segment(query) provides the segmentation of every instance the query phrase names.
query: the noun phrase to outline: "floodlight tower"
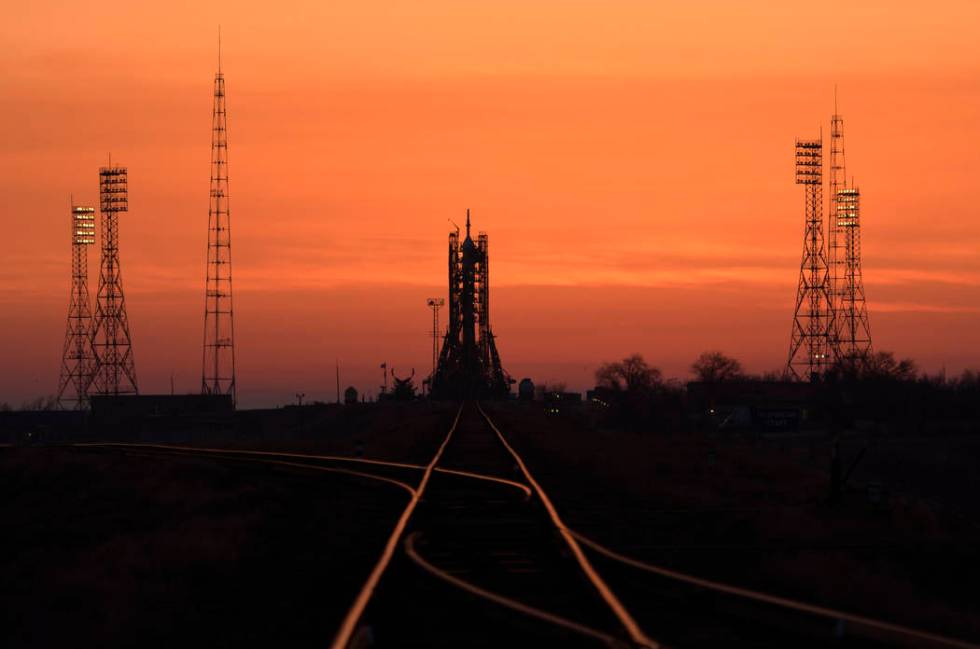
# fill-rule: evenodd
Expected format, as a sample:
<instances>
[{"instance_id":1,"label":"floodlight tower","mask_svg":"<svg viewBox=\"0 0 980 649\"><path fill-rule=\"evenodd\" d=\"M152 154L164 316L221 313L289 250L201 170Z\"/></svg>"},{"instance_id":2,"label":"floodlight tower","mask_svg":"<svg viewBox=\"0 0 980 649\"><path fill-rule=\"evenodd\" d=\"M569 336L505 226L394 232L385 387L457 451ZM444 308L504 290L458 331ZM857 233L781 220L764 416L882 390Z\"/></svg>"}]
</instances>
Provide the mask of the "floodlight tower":
<instances>
[{"instance_id":1,"label":"floodlight tower","mask_svg":"<svg viewBox=\"0 0 980 649\"><path fill-rule=\"evenodd\" d=\"M836 198L836 211L834 220L839 236L843 241L842 275L837 293L836 339L839 359L848 366L854 368L865 363L872 349L871 334L862 275L860 221L860 190L852 184L849 188L839 189Z\"/></svg>"},{"instance_id":2,"label":"floodlight tower","mask_svg":"<svg viewBox=\"0 0 980 649\"><path fill-rule=\"evenodd\" d=\"M95 208L71 204L71 217L72 282L57 399L61 408L79 410L86 408L88 401L87 395L95 367L95 358L92 345L92 316L88 286L88 247L95 243Z\"/></svg>"},{"instance_id":3,"label":"floodlight tower","mask_svg":"<svg viewBox=\"0 0 980 649\"><path fill-rule=\"evenodd\" d=\"M92 344L95 354L96 363L92 384L94 393L102 395L137 394L138 390L133 353L121 277L118 232L118 213L128 212L128 173L126 167L114 166L100 167L100 202L102 241L102 254L95 320L92 335Z\"/></svg>"},{"instance_id":4,"label":"floodlight tower","mask_svg":"<svg viewBox=\"0 0 980 649\"><path fill-rule=\"evenodd\" d=\"M219 31L218 68L214 79L209 213L203 348L202 353L202 394L230 394L234 403L236 399L235 355L232 287L232 265L227 160L228 151L224 77L221 68Z\"/></svg>"},{"instance_id":5,"label":"floodlight tower","mask_svg":"<svg viewBox=\"0 0 980 649\"><path fill-rule=\"evenodd\" d=\"M439 348L438 344L439 330L439 310L445 303L445 298L427 298L427 305L432 309L433 317L433 323L432 336L433 340L432 357L432 375L434 376L438 360L438 352Z\"/></svg>"},{"instance_id":6,"label":"floodlight tower","mask_svg":"<svg viewBox=\"0 0 980 649\"><path fill-rule=\"evenodd\" d=\"M789 373L797 379L816 380L826 368L831 359L828 330L830 315L829 273L824 244L822 192L822 140L797 140L795 149L796 169L796 183L805 186L805 222L804 243L787 366Z\"/></svg>"}]
</instances>

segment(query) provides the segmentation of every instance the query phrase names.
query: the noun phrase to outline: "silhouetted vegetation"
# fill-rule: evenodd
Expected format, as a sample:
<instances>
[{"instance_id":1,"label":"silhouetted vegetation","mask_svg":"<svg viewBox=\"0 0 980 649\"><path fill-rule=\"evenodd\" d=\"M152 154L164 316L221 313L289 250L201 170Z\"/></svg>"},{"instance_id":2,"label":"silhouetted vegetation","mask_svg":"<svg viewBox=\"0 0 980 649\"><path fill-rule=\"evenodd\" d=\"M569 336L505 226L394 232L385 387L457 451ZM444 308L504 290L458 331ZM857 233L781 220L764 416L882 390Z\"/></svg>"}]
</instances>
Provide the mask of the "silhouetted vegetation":
<instances>
[{"instance_id":1,"label":"silhouetted vegetation","mask_svg":"<svg viewBox=\"0 0 980 649\"><path fill-rule=\"evenodd\" d=\"M884 433L902 433L943 431L980 432L980 372L968 370L956 379L922 373L913 359L900 358L892 351L878 351L862 362L838 362L827 371L822 380L812 384L794 382L784 373L748 374L739 360L714 349L701 353L690 366L695 382L688 385L665 379L661 370L647 362L640 353L600 365L595 373L596 385L595 395L604 410L601 417L603 425L639 430L684 430L706 426L759 430L760 421L778 410L783 415L795 408L800 414L799 427L825 429L832 433L857 427ZM736 407L744 410L740 425L729 416Z\"/></svg>"},{"instance_id":2,"label":"silhouetted vegetation","mask_svg":"<svg viewBox=\"0 0 980 649\"><path fill-rule=\"evenodd\" d=\"M620 361L601 364L595 373L597 387L606 388L617 392L622 391L637 393L651 389L662 383L662 373L660 369L650 366L640 354L634 354Z\"/></svg>"},{"instance_id":3,"label":"silhouetted vegetation","mask_svg":"<svg viewBox=\"0 0 980 649\"><path fill-rule=\"evenodd\" d=\"M691 364L691 370L698 381L707 382L713 382L737 380L744 377L742 365L737 359L727 356L719 351L705 351Z\"/></svg>"},{"instance_id":4,"label":"silhouetted vegetation","mask_svg":"<svg viewBox=\"0 0 980 649\"><path fill-rule=\"evenodd\" d=\"M606 405L607 411L604 418L609 425L631 428L641 428L650 426L675 428L683 424L683 391L680 385L671 381L665 382L661 370L648 364L641 354L633 354L619 361L604 363L595 372L597 386L595 393L597 398Z\"/></svg>"},{"instance_id":5,"label":"silhouetted vegetation","mask_svg":"<svg viewBox=\"0 0 980 649\"><path fill-rule=\"evenodd\" d=\"M20 410L27 411L50 411L58 409L58 398L54 395L47 395L45 396L40 396L32 400L26 401L21 404Z\"/></svg>"}]
</instances>

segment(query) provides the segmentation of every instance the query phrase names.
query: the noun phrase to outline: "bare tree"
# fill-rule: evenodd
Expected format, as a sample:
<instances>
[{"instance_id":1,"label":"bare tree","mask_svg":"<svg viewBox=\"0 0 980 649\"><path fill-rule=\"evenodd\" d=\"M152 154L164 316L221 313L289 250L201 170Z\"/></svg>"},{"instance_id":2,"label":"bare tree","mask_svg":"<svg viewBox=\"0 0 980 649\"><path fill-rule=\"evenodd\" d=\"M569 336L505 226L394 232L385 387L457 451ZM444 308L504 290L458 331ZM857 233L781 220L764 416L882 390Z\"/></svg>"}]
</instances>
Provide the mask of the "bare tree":
<instances>
[{"instance_id":1,"label":"bare tree","mask_svg":"<svg viewBox=\"0 0 980 649\"><path fill-rule=\"evenodd\" d=\"M598 386L620 391L637 392L649 390L661 384L663 380L662 373L659 369L649 365L640 354L634 354L620 361L601 364L594 374Z\"/></svg>"},{"instance_id":2,"label":"bare tree","mask_svg":"<svg viewBox=\"0 0 980 649\"><path fill-rule=\"evenodd\" d=\"M898 380L913 380L917 377L918 369L915 362L911 359L897 360L893 352L887 351L879 351L868 357L864 375L869 378L886 378Z\"/></svg>"},{"instance_id":3,"label":"bare tree","mask_svg":"<svg viewBox=\"0 0 980 649\"><path fill-rule=\"evenodd\" d=\"M734 380L743 377L743 369L740 362L736 359L728 356L719 351L705 351L691 364L691 370L696 377L698 381L709 383Z\"/></svg>"}]
</instances>

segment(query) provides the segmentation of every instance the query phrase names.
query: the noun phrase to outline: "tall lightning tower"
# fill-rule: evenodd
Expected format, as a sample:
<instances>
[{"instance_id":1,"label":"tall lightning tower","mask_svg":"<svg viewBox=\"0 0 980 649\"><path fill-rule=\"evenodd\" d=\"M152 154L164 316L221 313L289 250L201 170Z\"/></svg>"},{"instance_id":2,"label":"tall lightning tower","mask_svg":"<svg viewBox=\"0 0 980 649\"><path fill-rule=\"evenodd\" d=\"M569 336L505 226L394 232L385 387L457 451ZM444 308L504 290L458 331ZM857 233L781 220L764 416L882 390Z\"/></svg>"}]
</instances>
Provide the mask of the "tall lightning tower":
<instances>
[{"instance_id":1,"label":"tall lightning tower","mask_svg":"<svg viewBox=\"0 0 980 649\"><path fill-rule=\"evenodd\" d=\"M72 282L57 399L60 407L66 409L83 410L87 405L87 395L95 367L95 358L92 346L92 316L88 286L88 247L95 243L95 211L94 207L70 205L71 224Z\"/></svg>"},{"instance_id":2,"label":"tall lightning tower","mask_svg":"<svg viewBox=\"0 0 980 649\"><path fill-rule=\"evenodd\" d=\"M138 390L133 353L121 277L118 232L118 213L128 212L128 173L125 167L113 166L100 167L100 203L102 242L102 253L98 294L92 341L96 361L90 393L103 395L136 394Z\"/></svg>"},{"instance_id":3,"label":"tall lightning tower","mask_svg":"<svg viewBox=\"0 0 980 649\"><path fill-rule=\"evenodd\" d=\"M825 250L822 195L823 189L822 157L823 147L822 140L797 140L795 150L796 183L805 186L805 220L804 243L787 366L789 373L797 379L816 380L831 361L831 354L829 330L831 297L830 292L830 280Z\"/></svg>"},{"instance_id":4,"label":"tall lightning tower","mask_svg":"<svg viewBox=\"0 0 980 649\"><path fill-rule=\"evenodd\" d=\"M863 283L861 253L860 191L853 185L839 189L835 197L834 221L839 239L843 240L843 251L842 274L837 285L836 298L835 337L838 359L848 367L855 368L865 363L872 350L870 327Z\"/></svg>"},{"instance_id":5,"label":"tall lightning tower","mask_svg":"<svg viewBox=\"0 0 980 649\"><path fill-rule=\"evenodd\" d=\"M202 393L207 394L230 394L234 403L236 399L236 385L232 285L232 267L227 158L228 151L224 77L221 68L220 35L219 30L218 67L214 78L210 188L204 326L204 338L202 354Z\"/></svg>"},{"instance_id":6,"label":"tall lightning tower","mask_svg":"<svg viewBox=\"0 0 980 649\"><path fill-rule=\"evenodd\" d=\"M860 224L860 192L855 186L847 184L846 174L843 119L838 110L836 87L834 110L831 118L830 199L828 223L828 260L830 265L832 306L831 311L830 340L833 353L837 361L852 367L865 363L872 347L861 265Z\"/></svg>"},{"instance_id":7,"label":"tall lightning tower","mask_svg":"<svg viewBox=\"0 0 980 649\"><path fill-rule=\"evenodd\" d=\"M828 207L827 230L827 257L829 266L831 303L829 332L831 350L835 358L839 360L842 356L840 347L842 320L839 315L843 292L842 287L846 254L845 245L845 234L838 226L838 198L840 191L846 188L846 172L844 142L844 130L843 117L838 113L837 100L837 91L835 85L834 100L834 111L831 117L830 159L829 170L829 185L830 199Z\"/></svg>"}]
</instances>

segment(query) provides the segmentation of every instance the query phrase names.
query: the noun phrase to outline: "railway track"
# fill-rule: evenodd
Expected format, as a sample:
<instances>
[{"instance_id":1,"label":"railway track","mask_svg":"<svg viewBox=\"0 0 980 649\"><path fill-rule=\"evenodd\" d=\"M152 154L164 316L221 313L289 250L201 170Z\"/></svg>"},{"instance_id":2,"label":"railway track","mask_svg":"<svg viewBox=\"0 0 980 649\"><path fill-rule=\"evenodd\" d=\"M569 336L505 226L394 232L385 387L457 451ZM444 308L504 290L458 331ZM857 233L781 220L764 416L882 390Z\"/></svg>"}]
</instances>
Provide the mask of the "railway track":
<instances>
[{"instance_id":1,"label":"railway track","mask_svg":"<svg viewBox=\"0 0 980 649\"><path fill-rule=\"evenodd\" d=\"M641 629L565 529L551 503L518 456L495 431L478 406L469 403L462 408L455 426L431 465L457 473L437 472L426 486L403 539L405 552L395 555L369 605L357 613L357 631L348 636L339 635L333 646L499 646L503 645L622 646L658 646ZM490 476L507 482L463 479L467 476Z\"/></svg>"},{"instance_id":2,"label":"railway track","mask_svg":"<svg viewBox=\"0 0 980 649\"><path fill-rule=\"evenodd\" d=\"M521 645L687 647L743 646L750 647L949 647L976 649L979 645L707 580L623 555L568 527L528 467L487 414L476 403L463 405L429 465L420 465L338 456L137 444L95 445L124 447L131 452L198 455L345 474L358 479L383 481L399 486L409 499L379 558L352 603L332 643L332 648L406 646L506 646ZM657 641L643 631L650 628Z\"/></svg>"}]
</instances>

